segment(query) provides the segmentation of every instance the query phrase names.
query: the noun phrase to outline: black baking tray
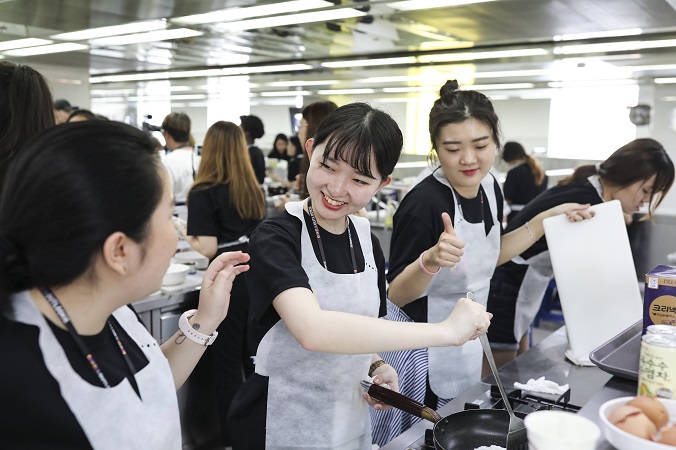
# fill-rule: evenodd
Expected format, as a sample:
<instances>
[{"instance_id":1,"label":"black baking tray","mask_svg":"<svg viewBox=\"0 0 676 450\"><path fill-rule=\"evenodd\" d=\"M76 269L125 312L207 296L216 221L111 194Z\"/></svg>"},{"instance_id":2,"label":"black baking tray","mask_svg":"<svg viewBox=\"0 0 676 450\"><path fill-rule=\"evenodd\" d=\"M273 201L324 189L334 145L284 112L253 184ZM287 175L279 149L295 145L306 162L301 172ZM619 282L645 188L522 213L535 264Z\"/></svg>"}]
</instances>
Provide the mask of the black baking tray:
<instances>
[{"instance_id":1,"label":"black baking tray","mask_svg":"<svg viewBox=\"0 0 676 450\"><path fill-rule=\"evenodd\" d=\"M619 377L632 380L638 380L639 357L642 332L642 320L640 320L622 332L591 352L589 356L591 361L604 371Z\"/></svg>"}]
</instances>

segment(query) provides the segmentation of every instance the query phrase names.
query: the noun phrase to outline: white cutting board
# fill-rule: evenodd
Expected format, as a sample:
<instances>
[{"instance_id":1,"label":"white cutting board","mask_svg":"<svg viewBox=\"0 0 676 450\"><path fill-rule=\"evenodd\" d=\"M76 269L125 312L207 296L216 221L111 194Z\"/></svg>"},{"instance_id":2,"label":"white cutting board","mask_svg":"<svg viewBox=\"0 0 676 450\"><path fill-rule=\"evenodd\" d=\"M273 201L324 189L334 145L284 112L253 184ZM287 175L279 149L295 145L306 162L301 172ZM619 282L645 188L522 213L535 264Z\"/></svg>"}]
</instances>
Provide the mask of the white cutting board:
<instances>
[{"instance_id":1,"label":"white cutting board","mask_svg":"<svg viewBox=\"0 0 676 450\"><path fill-rule=\"evenodd\" d=\"M570 223L564 214L543 220L546 236L570 345L570 352L575 359L589 361L588 354L642 318L642 301L620 202L615 200L592 206L596 217L576 223Z\"/></svg>"}]
</instances>

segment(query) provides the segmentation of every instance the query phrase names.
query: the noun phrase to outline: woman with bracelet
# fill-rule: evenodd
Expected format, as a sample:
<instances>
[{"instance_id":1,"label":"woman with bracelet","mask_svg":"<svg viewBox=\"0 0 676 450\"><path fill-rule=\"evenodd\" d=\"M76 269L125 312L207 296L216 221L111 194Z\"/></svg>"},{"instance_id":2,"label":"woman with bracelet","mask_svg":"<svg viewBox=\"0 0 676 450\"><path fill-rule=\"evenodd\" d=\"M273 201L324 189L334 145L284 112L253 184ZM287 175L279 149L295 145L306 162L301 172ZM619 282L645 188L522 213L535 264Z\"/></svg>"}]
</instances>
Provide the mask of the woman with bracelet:
<instances>
[{"instance_id":1,"label":"woman with bracelet","mask_svg":"<svg viewBox=\"0 0 676 450\"><path fill-rule=\"evenodd\" d=\"M158 290L176 248L177 237L172 220L174 202L168 176L147 134L129 125L106 121L90 121L49 128L18 155L9 170L0 210L0 354L6 363L0 373L0 432L3 448L47 448L182 449L177 392L209 345L217 338L216 329L228 312L231 285L236 275L247 270L248 255L238 252L220 255L208 268L201 286L199 308L185 313L179 322L180 331L159 346L129 305Z\"/></svg>"},{"instance_id":2,"label":"woman with bracelet","mask_svg":"<svg viewBox=\"0 0 676 450\"><path fill-rule=\"evenodd\" d=\"M424 347L461 345L483 333L491 321L483 306L463 298L448 316L433 324L400 323L376 319L385 311L385 260L378 241L371 233L368 220L353 214L365 206L378 191L389 183L403 144L401 131L390 116L363 103L344 105L330 113L306 145L311 164L306 179L310 197L304 201L286 203L285 212L262 223L254 232L250 240L251 266L247 279L251 300L250 325L252 340L256 345L255 372L240 389L231 407L228 424L233 450L283 448L368 450L372 449L368 402L379 410L385 406L371 400L359 385L370 374L377 384L385 383L397 391L397 375L390 365L381 363L377 352Z\"/></svg>"},{"instance_id":3,"label":"woman with bracelet","mask_svg":"<svg viewBox=\"0 0 676 450\"><path fill-rule=\"evenodd\" d=\"M479 304L486 305L490 280L496 266L521 253L543 235L542 219L567 212L573 221L591 217L586 205L570 203L545 211L511 233L503 235L501 231L503 200L497 180L489 173L500 145L498 118L489 99L480 92L460 89L456 80L450 80L441 89L441 96L434 104L429 117L429 130L433 149L429 156L433 163L438 159L439 167L405 195L394 216L393 233L391 242L388 297L415 322L435 322L452 310L458 299L470 290ZM460 347L430 348L428 352L429 364L427 376L426 404L436 409L480 380L482 351L478 341ZM383 355L387 362L391 356Z\"/></svg>"},{"instance_id":4,"label":"woman with bracelet","mask_svg":"<svg viewBox=\"0 0 676 450\"><path fill-rule=\"evenodd\" d=\"M264 193L257 181L249 155L244 133L240 127L231 122L219 121L210 126L205 136L199 170L194 183L188 194L188 218L186 231L181 230L190 246L211 260L224 252L241 251L247 253L249 237L265 216L266 207ZM227 414L233 398L244 380L253 373L252 357L254 350L247 343L247 325L249 310L249 297L245 279L247 274L243 274L233 282L232 295L238 300L232 304L228 315L217 328L221 337L211 348L216 395L219 411L223 444L229 446L226 423Z\"/></svg>"},{"instance_id":5,"label":"woman with bracelet","mask_svg":"<svg viewBox=\"0 0 676 450\"><path fill-rule=\"evenodd\" d=\"M630 142L614 152L608 159L595 165L585 165L578 167L572 175L560 181L558 185L545 192L526 205L507 226L506 234L522 226L544 211L565 202L596 204L612 200L620 200L627 225L632 223L634 214L644 205L648 205L647 218L652 218L653 213L669 190L674 180L674 166L666 151L660 143L652 139L642 138ZM498 368L528 349L528 330L540 307L545 292L553 276L553 272L546 239L542 236L536 243L518 256L497 268L491 281L488 308L495 315L488 336ZM490 368L484 363L484 373L490 373Z\"/></svg>"}]
</instances>

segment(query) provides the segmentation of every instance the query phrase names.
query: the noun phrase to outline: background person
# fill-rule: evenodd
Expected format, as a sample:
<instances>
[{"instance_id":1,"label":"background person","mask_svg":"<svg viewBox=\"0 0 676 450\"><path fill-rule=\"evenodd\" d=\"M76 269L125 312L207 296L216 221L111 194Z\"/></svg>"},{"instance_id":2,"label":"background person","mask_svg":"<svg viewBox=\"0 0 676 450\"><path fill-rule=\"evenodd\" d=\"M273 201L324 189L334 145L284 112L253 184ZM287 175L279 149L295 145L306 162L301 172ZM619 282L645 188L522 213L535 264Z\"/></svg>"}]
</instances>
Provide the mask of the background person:
<instances>
[{"instance_id":1,"label":"background person","mask_svg":"<svg viewBox=\"0 0 676 450\"><path fill-rule=\"evenodd\" d=\"M264 194L255 177L251 164L243 131L235 123L220 121L212 125L207 132L204 141L200 166L195 182L188 195L188 213L187 230L181 231L191 247L211 259L225 251L238 251L247 252L249 238L256 227L264 218L266 210ZM243 382L254 371L251 356L256 352L247 345L247 324L250 302L244 273L233 282L232 294L236 301L231 304L228 315L218 328L220 339L216 341L210 350L212 354L223 440L224 445L229 445L226 422L227 413L236 392Z\"/></svg>"},{"instance_id":2,"label":"background person","mask_svg":"<svg viewBox=\"0 0 676 450\"><path fill-rule=\"evenodd\" d=\"M617 199L621 202L627 225L632 222L634 214L644 205L648 205L648 217L652 218L653 213L669 190L674 180L674 165L662 145L653 139L641 138L630 142L616 151L606 160L596 165L579 166L572 175L560 181L558 185L546 191L524 207L509 224L505 232L509 233L548 209L567 202L595 204ZM491 281L487 307L495 315L488 335L498 368L528 349L528 330L540 307L544 294L553 275L546 238L542 235L534 245L516 257L497 268ZM491 369L484 363L484 374Z\"/></svg>"},{"instance_id":3,"label":"background person","mask_svg":"<svg viewBox=\"0 0 676 450\"><path fill-rule=\"evenodd\" d=\"M289 158L287 151L288 139L286 135L281 133L276 136L274 141L273 148L267 155L268 158L288 160Z\"/></svg>"},{"instance_id":4,"label":"background person","mask_svg":"<svg viewBox=\"0 0 676 450\"><path fill-rule=\"evenodd\" d=\"M548 182L548 178L539 162L534 158L527 154L523 146L519 142L510 141L505 143L502 153L502 158L510 167L503 185L503 192L505 200L510 207L511 211L506 219L508 224L524 206L538 195L547 189Z\"/></svg>"},{"instance_id":5,"label":"background person","mask_svg":"<svg viewBox=\"0 0 676 450\"><path fill-rule=\"evenodd\" d=\"M265 132L263 123L259 117L252 115L247 115L245 116L240 116L241 123L241 127L244 132L253 169L259 184L261 185L264 183L266 170L265 158L261 149L255 145L255 140L263 136Z\"/></svg>"},{"instance_id":6,"label":"background person","mask_svg":"<svg viewBox=\"0 0 676 450\"><path fill-rule=\"evenodd\" d=\"M2 187L6 173L11 162L19 152L22 146L39 133L55 124L52 107L52 96L48 83L39 72L27 65L18 64L8 61L0 61L0 131L0 175L0 198L2 194Z\"/></svg>"},{"instance_id":7,"label":"background person","mask_svg":"<svg viewBox=\"0 0 676 450\"><path fill-rule=\"evenodd\" d=\"M165 139L167 152L162 161L168 171L175 200L178 205L184 205L186 201L187 195L194 181L196 174L196 169L199 165L199 157L194 156L194 148L190 143L191 120L187 114L180 112L173 112L166 116L161 126L162 132Z\"/></svg>"},{"instance_id":8,"label":"background person","mask_svg":"<svg viewBox=\"0 0 676 450\"><path fill-rule=\"evenodd\" d=\"M246 262L249 256L238 252L221 255L207 270L202 284L198 309L185 313L186 325L160 347L128 305L158 290L176 248L177 238L172 222L173 201L166 173L146 134L128 125L106 121L93 121L50 128L23 150L10 169L0 207L0 354L7 363L0 372L0 432L3 448L50 448L181 449L182 443L176 390L183 384L206 348L205 344L227 313L233 278L249 267L233 265Z\"/></svg>"},{"instance_id":9,"label":"background person","mask_svg":"<svg viewBox=\"0 0 676 450\"><path fill-rule=\"evenodd\" d=\"M326 449L331 448L372 449L367 400L376 408L384 408L363 393L359 382L368 376L375 376L375 383L387 383L397 391L397 377L393 369L380 361L377 351L443 345L459 345L482 334L489 325L490 317L482 306L467 299L461 300L451 315L437 324L396 323L377 319L385 310L385 260L377 239L371 234L368 220L354 215L383 187L389 183L403 144L402 133L390 116L363 103L355 103L336 109L322 123L314 138L307 141L306 149L312 160L306 179L310 197L306 201L286 203L286 212L266 221L257 228L251 239L251 275L247 280L252 302L250 319L253 341L256 345L256 372L245 383L237 394L230 412L229 431L233 440L233 449L294 448Z\"/></svg>"},{"instance_id":10,"label":"background person","mask_svg":"<svg viewBox=\"0 0 676 450\"><path fill-rule=\"evenodd\" d=\"M331 101L319 101L308 104L302 111L302 117L298 131L298 135L303 153L303 157L300 164L297 191L301 199L305 199L309 195L305 184L305 180L310 163L306 150L306 144L307 140L314 137L322 121L333 111L337 109L337 105Z\"/></svg>"},{"instance_id":11,"label":"background person","mask_svg":"<svg viewBox=\"0 0 676 450\"><path fill-rule=\"evenodd\" d=\"M53 104L53 111L54 119L56 124L62 124L67 122L70 115L76 108L72 107L69 101L64 99L56 99Z\"/></svg>"}]
</instances>

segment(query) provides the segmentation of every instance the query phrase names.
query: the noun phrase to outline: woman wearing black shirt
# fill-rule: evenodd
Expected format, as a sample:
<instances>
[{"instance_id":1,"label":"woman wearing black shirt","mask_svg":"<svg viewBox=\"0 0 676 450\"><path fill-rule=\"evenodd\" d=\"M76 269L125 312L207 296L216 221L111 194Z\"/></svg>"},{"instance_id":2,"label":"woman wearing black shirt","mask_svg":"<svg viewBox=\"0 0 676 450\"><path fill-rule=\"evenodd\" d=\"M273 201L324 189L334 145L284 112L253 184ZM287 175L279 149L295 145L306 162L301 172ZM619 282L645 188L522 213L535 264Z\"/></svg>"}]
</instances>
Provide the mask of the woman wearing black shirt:
<instances>
[{"instance_id":1,"label":"woman wearing black shirt","mask_svg":"<svg viewBox=\"0 0 676 450\"><path fill-rule=\"evenodd\" d=\"M248 154L243 130L233 123L220 121L211 126L207 132L203 146L201 163L195 182L188 195L188 218L186 239L194 249L211 259L225 251L248 251L248 238L265 216L265 203L263 191L258 184ZM232 305L230 313L217 330L224 335L213 346L215 373L224 440L227 444L225 421L232 398L243 381L242 369L247 377L253 372L252 353L246 343L249 297L244 278L239 278L232 286L237 299Z\"/></svg>"},{"instance_id":2,"label":"woman wearing black shirt","mask_svg":"<svg viewBox=\"0 0 676 450\"><path fill-rule=\"evenodd\" d=\"M505 143L502 154L502 159L511 167L507 173L503 188L505 200L510 207L511 211L507 218L508 224L524 206L542 192L547 189L548 178L539 162L534 158L527 154L523 146L517 142L510 141Z\"/></svg>"}]
</instances>

